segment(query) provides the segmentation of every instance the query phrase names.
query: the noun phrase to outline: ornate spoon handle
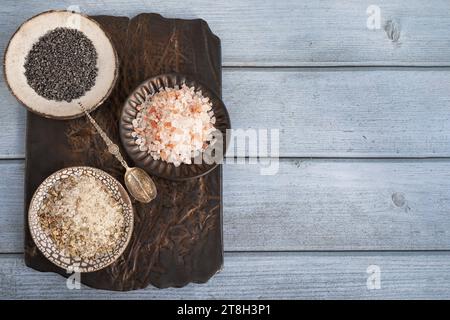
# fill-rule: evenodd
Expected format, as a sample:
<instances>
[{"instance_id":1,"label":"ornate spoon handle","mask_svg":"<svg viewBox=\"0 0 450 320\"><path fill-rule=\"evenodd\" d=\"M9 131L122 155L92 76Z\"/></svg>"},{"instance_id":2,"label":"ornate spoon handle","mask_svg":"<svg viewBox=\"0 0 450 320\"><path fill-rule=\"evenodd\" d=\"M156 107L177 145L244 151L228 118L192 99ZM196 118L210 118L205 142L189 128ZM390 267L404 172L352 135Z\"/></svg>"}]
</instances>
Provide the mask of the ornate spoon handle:
<instances>
[{"instance_id":1,"label":"ornate spoon handle","mask_svg":"<svg viewBox=\"0 0 450 320\"><path fill-rule=\"evenodd\" d=\"M115 156L116 158L121 164L125 169L129 169L128 165L125 161L121 153L118 145L112 142L112 141L103 130L92 117L89 113L84 107L81 103L78 103L80 107L88 118L89 120L96 129L107 146L108 152Z\"/></svg>"},{"instance_id":2,"label":"ornate spoon handle","mask_svg":"<svg viewBox=\"0 0 450 320\"><path fill-rule=\"evenodd\" d=\"M117 159L126 170L124 177L124 181L129 193L137 200L144 203L149 203L156 197L157 193L156 185L149 175L141 168L134 167L130 168L125 161L121 153L118 145L112 142L112 141L87 111L81 103L78 103L80 107L93 125L107 146L108 152L115 156Z\"/></svg>"}]
</instances>

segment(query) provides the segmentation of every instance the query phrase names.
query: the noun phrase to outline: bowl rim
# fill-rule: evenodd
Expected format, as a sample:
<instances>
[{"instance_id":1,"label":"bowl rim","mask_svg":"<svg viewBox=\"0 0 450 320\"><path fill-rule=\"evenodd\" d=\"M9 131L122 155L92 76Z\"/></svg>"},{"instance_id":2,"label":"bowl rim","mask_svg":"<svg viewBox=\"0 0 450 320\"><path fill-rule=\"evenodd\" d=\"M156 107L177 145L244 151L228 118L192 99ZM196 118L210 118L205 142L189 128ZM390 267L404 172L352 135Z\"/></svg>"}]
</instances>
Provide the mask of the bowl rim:
<instances>
[{"instance_id":1,"label":"bowl rim","mask_svg":"<svg viewBox=\"0 0 450 320\"><path fill-rule=\"evenodd\" d=\"M222 160L224 159L229 142L229 134L228 129L231 129L231 123L228 111L225 105L219 95L203 82L198 80L194 75L187 74L176 72L167 73L161 74L148 78L139 84L128 96L123 104L119 122L119 133L122 144L127 154L134 163L152 175L173 181L184 181L201 177L209 173L218 167L222 163L216 162L208 166L208 169L194 175L181 177L172 176L161 174L152 170L147 167L140 164L143 159L150 158L150 163L153 162L163 163L168 166L174 166L173 164L162 160L154 160L144 151L135 152L135 154L141 155L145 153L145 157L140 160L134 159L139 156L135 156L130 150L129 143L135 139L127 137L131 130L124 127L130 123L125 118L130 116L125 113L131 108L135 108L131 105L130 100L134 98L137 93L141 93L142 88L147 88L149 83L153 82L159 79L169 78L176 79L180 79L184 82L193 83L196 88L200 87L203 92L207 91L207 95L220 103L220 105L212 106L214 107L222 109L225 120L226 132L222 132L224 135L225 141L223 149L223 156ZM191 166L183 163L182 165Z\"/></svg>"},{"instance_id":2,"label":"bowl rim","mask_svg":"<svg viewBox=\"0 0 450 320\"><path fill-rule=\"evenodd\" d=\"M69 120L78 118L84 116L83 110L76 114L69 116L55 116L34 110L18 97L11 87L6 72L6 59L8 50L9 50L11 41L23 27L27 23L37 17L42 15L54 13L63 12L79 15L89 20L100 28L110 43L113 50L114 56L115 67L113 80L108 90L102 98L93 106L86 111L92 112L105 102L106 99L110 96L118 81L119 71L120 66L118 54L116 49L110 36L100 24L92 18L86 14L85 14L71 10L54 10L47 10L34 15L22 22L9 39L3 55L3 77L7 87L11 94L15 97L17 101L29 111L42 117L57 120Z\"/></svg>"},{"instance_id":3,"label":"bowl rim","mask_svg":"<svg viewBox=\"0 0 450 320\"><path fill-rule=\"evenodd\" d=\"M102 270L112 264L120 258L130 243L134 228L135 219L134 218L134 208L130 197L124 187L118 180L108 173L98 168L87 166L70 166L58 170L49 175L42 181L33 194L32 198L31 198L27 212L27 227L33 241L38 249L43 255L48 260L55 265L66 270L68 266L60 263L59 259L54 258L43 250L41 243L36 237L36 234L32 230L31 226L32 222L31 217L32 205L36 200L38 191L47 180L58 174L59 174L68 169L86 169L91 170L108 177L118 186L122 199L130 208L130 222L128 234L123 246L119 248L113 259L99 268L95 268L95 270L86 271L82 271L83 267L79 267L77 272L86 273Z\"/></svg>"}]
</instances>

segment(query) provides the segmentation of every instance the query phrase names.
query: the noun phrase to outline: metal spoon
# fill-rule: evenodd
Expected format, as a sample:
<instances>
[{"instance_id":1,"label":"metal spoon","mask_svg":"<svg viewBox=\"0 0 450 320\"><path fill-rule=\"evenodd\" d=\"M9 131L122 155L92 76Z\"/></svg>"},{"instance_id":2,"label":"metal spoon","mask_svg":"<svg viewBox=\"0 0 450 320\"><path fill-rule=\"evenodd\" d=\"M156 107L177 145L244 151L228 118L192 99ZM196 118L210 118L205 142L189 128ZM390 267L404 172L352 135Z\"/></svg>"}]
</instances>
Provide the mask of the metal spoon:
<instances>
[{"instance_id":1,"label":"metal spoon","mask_svg":"<svg viewBox=\"0 0 450 320\"><path fill-rule=\"evenodd\" d=\"M130 194L139 202L148 203L152 201L157 196L157 190L154 182L148 174L143 169L136 167L129 167L123 157L117 144L114 144L111 140L92 117L82 104L78 103L80 107L88 118L89 120L96 129L107 146L108 152L115 156L116 158L126 170L124 177L126 187Z\"/></svg>"}]
</instances>

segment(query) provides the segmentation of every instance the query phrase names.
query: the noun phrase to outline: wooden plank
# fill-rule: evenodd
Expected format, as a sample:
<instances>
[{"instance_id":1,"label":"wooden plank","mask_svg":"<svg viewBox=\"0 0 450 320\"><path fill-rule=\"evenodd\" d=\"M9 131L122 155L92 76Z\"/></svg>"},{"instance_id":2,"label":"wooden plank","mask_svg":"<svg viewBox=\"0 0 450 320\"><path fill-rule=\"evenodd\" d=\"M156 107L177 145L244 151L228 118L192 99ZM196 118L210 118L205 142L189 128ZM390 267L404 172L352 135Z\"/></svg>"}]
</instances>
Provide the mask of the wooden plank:
<instances>
[{"instance_id":1,"label":"wooden plank","mask_svg":"<svg viewBox=\"0 0 450 320\"><path fill-rule=\"evenodd\" d=\"M282 1L234 0L215 2L213 6L208 0L175 1L171 0L157 2L136 0L127 1L117 0L108 1L107 5L102 1L80 0L76 2L83 12L93 15L98 14L123 15L132 16L144 11L158 12L168 17L191 18L202 18L208 21L212 30L223 40L223 61L226 66L259 65L269 66L340 65L450 65L450 20L447 15L450 10L450 2L443 0L436 0L424 2L419 0L409 1L407 5L401 0L379 0L375 2L354 0L346 1L306 1L286 0ZM5 2L0 9L0 49L4 49L7 40L21 22L33 15L49 9L64 9L74 4L72 1L54 1L51 6L44 2L28 1L19 2L10 0ZM367 27L367 9L372 3L380 7L380 29L370 31ZM384 29L389 21L395 21L399 26L400 33L397 41L392 41Z\"/></svg>"},{"instance_id":2,"label":"wooden plank","mask_svg":"<svg viewBox=\"0 0 450 320\"><path fill-rule=\"evenodd\" d=\"M142 290L123 293L95 290L85 287L78 290L67 290L66 280L57 274L37 272L24 266L22 255L0 255L0 298L9 299L144 299L359 299L450 299L450 274L447 269L450 262L450 253L421 252L405 253L346 253L229 253L225 255L225 268L207 283L201 285L191 284L183 288L159 290L151 287ZM367 286L368 273L367 268L371 265L378 265L380 272L380 289L369 290Z\"/></svg>"},{"instance_id":3,"label":"wooden plank","mask_svg":"<svg viewBox=\"0 0 450 320\"><path fill-rule=\"evenodd\" d=\"M304 161L292 159L281 161L279 173L273 176L261 176L258 166L240 165L225 165L224 192L224 224L225 248L229 250L391 250L413 250L450 249L450 219L448 213L450 206L450 183L443 172L450 172L450 162L446 160L318 160Z\"/></svg>"},{"instance_id":4,"label":"wooden plank","mask_svg":"<svg viewBox=\"0 0 450 320\"><path fill-rule=\"evenodd\" d=\"M0 173L1 171L0 187L0 252L23 252L24 248L23 242L24 234L23 212L24 194L24 161L18 160L3 161L0 161Z\"/></svg>"},{"instance_id":5,"label":"wooden plank","mask_svg":"<svg viewBox=\"0 0 450 320\"><path fill-rule=\"evenodd\" d=\"M291 157L415 157L450 156L450 92L447 85L450 81L450 69L388 69L376 70L368 68L348 69L309 69L274 71L270 70L235 70L224 73L224 100L229 109L233 128L274 128L280 130L280 155Z\"/></svg>"},{"instance_id":6,"label":"wooden plank","mask_svg":"<svg viewBox=\"0 0 450 320\"><path fill-rule=\"evenodd\" d=\"M0 158L23 158L25 153L25 142L26 120L26 111L12 95L8 90L4 81L0 81L0 104L2 111L0 114L0 126L2 129L2 135L0 139ZM3 74L1 74L2 79L3 79Z\"/></svg>"},{"instance_id":7,"label":"wooden plank","mask_svg":"<svg viewBox=\"0 0 450 320\"><path fill-rule=\"evenodd\" d=\"M448 213L450 206L450 182L446 173L450 172L450 160L304 160L286 159L280 161L278 174L273 176L261 176L260 165L224 164L224 243L226 251L237 251L352 250L450 250L450 221ZM0 174L3 178L0 183L0 227L0 252L23 252L23 224L22 181L23 163L16 161L0 161Z\"/></svg>"},{"instance_id":8,"label":"wooden plank","mask_svg":"<svg viewBox=\"0 0 450 320\"><path fill-rule=\"evenodd\" d=\"M280 155L291 157L450 157L450 92L447 85L450 81L450 69L426 69L408 68L375 70L370 68L334 68L326 69L288 69L280 70L228 69L223 72L223 91L224 100L229 110L233 129L280 129ZM25 112L0 83L0 104L5 105L5 112L0 115L0 125L5 133L0 140L0 157L24 157L24 141Z\"/></svg>"}]
</instances>

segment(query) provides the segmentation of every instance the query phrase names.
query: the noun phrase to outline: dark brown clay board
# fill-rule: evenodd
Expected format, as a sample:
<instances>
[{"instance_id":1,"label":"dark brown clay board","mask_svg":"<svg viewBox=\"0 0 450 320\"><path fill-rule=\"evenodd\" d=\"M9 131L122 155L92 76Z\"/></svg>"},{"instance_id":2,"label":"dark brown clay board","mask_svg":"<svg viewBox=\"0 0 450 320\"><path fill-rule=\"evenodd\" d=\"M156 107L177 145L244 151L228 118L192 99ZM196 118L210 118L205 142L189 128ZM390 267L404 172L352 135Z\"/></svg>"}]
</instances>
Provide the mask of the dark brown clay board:
<instances>
[{"instance_id":1,"label":"dark brown clay board","mask_svg":"<svg viewBox=\"0 0 450 320\"><path fill-rule=\"evenodd\" d=\"M181 287L191 282L204 283L223 266L222 219L222 166L218 167L203 177L181 182L175 182L158 178L154 179L158 189L158 197L148 205L134 202L135 224L132 238L124 254L114 263L105 269L81 275L81 282L93 288L122 291L143 288L150 284L160 288L169 287ZM91 114L115 142L120 143L118 126L121 109L129 93L147 78L163 73L178 72L191 75L207 85L219 96L221 95L221 57L220 40L211 31L205 21L198 19L193 20L167 19L157 14L144 13L130 19L126 17L94 16L110 36L117 50L120 62L120 74L116 86L108 100ZM43 180L52 173L64 167L83 165L97 167L109 173L123 183L124 170L116 159L107 152L105 144L85 117L65 121L46 119L29 112L27 119L25 188L26 216L32 195ZM38 271L55 272L65 276L70 275L47 260L36 247L26 224L25 241L25 264Z\"/></svg>"}]
</instances>

